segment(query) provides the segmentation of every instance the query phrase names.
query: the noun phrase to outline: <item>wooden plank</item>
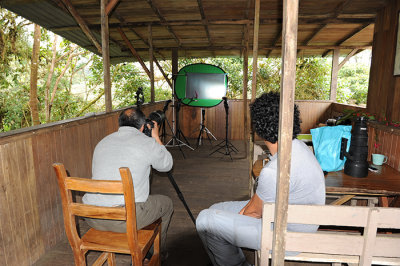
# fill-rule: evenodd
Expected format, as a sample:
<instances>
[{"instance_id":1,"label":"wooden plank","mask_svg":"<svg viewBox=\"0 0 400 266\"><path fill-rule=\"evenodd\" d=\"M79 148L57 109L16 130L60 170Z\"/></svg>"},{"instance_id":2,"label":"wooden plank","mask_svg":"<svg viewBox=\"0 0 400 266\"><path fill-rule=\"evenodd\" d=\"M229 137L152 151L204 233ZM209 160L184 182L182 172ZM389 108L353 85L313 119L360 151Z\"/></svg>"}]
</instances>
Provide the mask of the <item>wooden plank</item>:
<instances>
[{"instance_id":1,"label":"wooden plank","mask_svg":"<svg viewBox=\"0 0 400 266\"><path fill-rule=\"evenodd\" d=\"M101 47L103 62L104 87L106 112L112 112L112 100L111 87L110 66L110 62L109 39L108 16L106 13L107 0L101 0L100 6L101 16L101 37L102 43Z\"/></svg>"},{"instance_id":2,"label":"wooden plank","mask_svg":"<svg viewBox=\"0 0 400 266\"><path fill-rule=\"evenodd\" d=\"M123 184L119 181L111 181L97 180L93 180L86 178L71 177L65 180L66 188L71 190L80 191L84 191L96 193L104 193L119 194L123 194L122 185Z\"/></svg>"},{"instance_id":3,"label":"wooden plank","mask_svg":"<svg viewBox=\"0 0 400 266\"><path fill-rule=\"evenodd\" d=\"M6 201L5 203L8 209L8 215L7 219L9 222L9 231L5 232L4 236L8 235L11 239L8 239L6 244L8 255L10 265L26 265L29 261L29 254L24 237L25 229L23 215L24 217L23 203L20 197L20 176L18 170L18 160L16 154L16 143L11 143L2 146L3 161L3 169L5 169L4 178L7 184L6 186L7 190L6 195Z\"/></svg>"},{"instance_id":4,"label":"wooden plank","mask_svg":"<svg viewBox=\"0 0 400 266\"><path fill-rule=\"evenodd\" d=\"M20 192L19 194L23 204L22 204L24 216L20 218L24 221L24 228L20 228L24 231L24 237L26 240L26 247L29 254L29 263L33 264L40 256L44 252L44 248L41 241L40 234L39 217L37 201L36 202L37 196L35 181L36 178L34 170L32 150L32 143L31 139L27 139L16 142L16 154L21 155L18 167L18 172L20 176L19 180Z\"/></svg>"},{"instance_id":5,"label":"wooden plank","mask_svg":"<svg viewBox=\"0 0 400 266\"><path fill-rule=\"evenodd\" d=\"M7 195L9 188L9 182L7 173L9 169L8 164L7 166L5 155L8 153L4 145L0 145L0 209L0 243L1 247L0 251L0 260L6 265L11 265L15 264L15 256L19 256L16 251L15 240L13 235L11 213L10 206L7 200Z\"/></svg>"},{"instance_id":6,"label":"wooden plank","mask_svg":"<svg viewBox=\"0 0 400 266\"><path fill-rule=\"evenodd\" d=\"M287 215L289 188L291 157L293 127L294 105L294 97L296 73L297 28L298 22L298 10L299 4L298 0L284 0L283 5L283 23L282 46L282 73L279 116L278 151L278 173L275 218L275 224L273 240L272 259L272 265L283 265L285 254L285 233L287 225Z\"/></svg>"}]
</instances>

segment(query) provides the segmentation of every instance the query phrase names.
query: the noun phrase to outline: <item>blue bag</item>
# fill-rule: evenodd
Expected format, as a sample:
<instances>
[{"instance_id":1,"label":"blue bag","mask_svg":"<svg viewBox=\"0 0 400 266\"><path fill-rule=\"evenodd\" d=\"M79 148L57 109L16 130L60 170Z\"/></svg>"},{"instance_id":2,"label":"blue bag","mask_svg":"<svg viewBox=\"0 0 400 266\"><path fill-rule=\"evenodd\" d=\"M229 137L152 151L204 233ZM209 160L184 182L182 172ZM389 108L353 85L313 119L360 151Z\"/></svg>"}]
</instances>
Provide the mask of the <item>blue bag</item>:
<instances>
[{"instance_id":1,"label":"blue bag","mask_svg":"<svg viewBox=\"0 0 400 266\"><path fill-rule=\"evenodd\" d=\"M343 170L346 159L341 160L340 158L341 144L342 138L348 139L346 150L347 151L349 150L351 137L351 132L352 126L348 125L340 125L336 126L329 126L312 129L310 130L312 137L313 146L315 155L323 171L329 172Z\"/></svg>"}]
</instances>

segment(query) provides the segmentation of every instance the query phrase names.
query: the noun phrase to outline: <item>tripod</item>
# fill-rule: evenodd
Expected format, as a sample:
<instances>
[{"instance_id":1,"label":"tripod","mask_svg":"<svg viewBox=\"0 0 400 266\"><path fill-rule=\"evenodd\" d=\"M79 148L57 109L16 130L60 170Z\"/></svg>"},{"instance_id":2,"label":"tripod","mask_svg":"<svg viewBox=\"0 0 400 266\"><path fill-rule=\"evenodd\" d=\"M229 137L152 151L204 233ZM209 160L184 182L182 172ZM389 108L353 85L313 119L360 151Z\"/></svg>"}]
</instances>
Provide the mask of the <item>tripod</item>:
<instances>
[{"instance_id":1,"label":"tripod","mask_svg":"<svg viewBox=\"0 0 400 266\"><path fill-rule=\"evenodd\" d=\"M183 195L175 181L172 175L171 171L167 172L167 173L169 180L173 186L179 198L182 202L183 203L185 208L194 224L195 226L196 224L195 219L188 206L183 196Z\"/></svg>"},{"instance_id":2,"label":"tripod","mask_svg":"<svg viewBox=\"0 0 400 266\"><path fill-rule=\"evenodd\" d=\"M203 108L201 108L201 116L200 131L197 140L197 149L201 144L203 136L203 133L205 133L211 145L211 140L210 135L216 140L217 140L216 138L205 125L205 109Z\"/></svg>"},{"instance_id":3,"label":"tripod","mask_svg":"<svg viewBox=\"0 0 400 266\"><path fill-rule=\"evenodd\" d=\"M180 129L179 124L179 115L180 107L181 103L179 99L178 99L175 106L174 107L173 111L176 109L176 116L174 116L175 111L173 114L173 118L176 117L176 119L175 123L176 127L175 130L172 128L168 121L167 122L171 130L172 134L172 138L167 142L165 146L168 147L178 146L184 158L185 158L185 156L182 149L181 148L182 145L194 150L190 145L188 141ZM179 138L182 137L185 142L184 142ZM169 143L173 142L172 143L172 144Z\"/></svg>"},{"instance_id":4,"label":"tripod","mask_svg":"<svg viewBox=\"0 0 400 266\"><path fill-rule=\"evenodd\" d=\"M224 155L229 155L232 161L231 151L237 153L238 151L236 147L228 140L228 130L229 110L229 106L227 102L227 98L225 97L223 97L226 116L226 131L225 140L224 140L216 146L219 147L211 153L209 154L211 155L215 153L216 152L218 152ZM223 150L224 150L224 152L220 151Z\"/></svg>"}]
</instances>

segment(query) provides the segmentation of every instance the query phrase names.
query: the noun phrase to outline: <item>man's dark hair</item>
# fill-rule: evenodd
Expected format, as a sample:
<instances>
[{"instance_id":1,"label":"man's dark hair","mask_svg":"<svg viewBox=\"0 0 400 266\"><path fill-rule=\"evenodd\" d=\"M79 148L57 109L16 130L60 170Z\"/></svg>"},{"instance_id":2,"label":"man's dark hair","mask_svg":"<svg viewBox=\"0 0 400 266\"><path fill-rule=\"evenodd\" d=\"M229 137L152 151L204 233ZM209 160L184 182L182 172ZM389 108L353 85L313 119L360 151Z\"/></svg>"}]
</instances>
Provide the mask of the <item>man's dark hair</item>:
<instances>
[{"instance_id":1,"label":"man's dark hair","mask_svg":"<svg viewBox=\"0 0 400 266\"><path fill-rule=\"evenodd\" d=\"M133 127L137 129L139 129L145 124L145 120L146 118L142 111L139 110L135 108L128 108L120 113L118 122L120 127L124 126L128 126Z\"/></svg>"},{"instance_id":2,"label":"man's dark hair","mask_svg":"<svg viewBox=\"0 0 400 266\"><path fill-rule=\"evenodd\" d=\"M252 103L250 107L251 111L251 116L255 131L259 136L268 141L272 143L276 143L278 139L279 118L279 114L280 94L275 92L268 92L270 93L265 93L259 97ZM293 135L292 139L295 139L297 135L301 132L300 125L301 122L300 117L300 113L297 105L294 105L294 114Z\"/></svg>"}]
</instances>

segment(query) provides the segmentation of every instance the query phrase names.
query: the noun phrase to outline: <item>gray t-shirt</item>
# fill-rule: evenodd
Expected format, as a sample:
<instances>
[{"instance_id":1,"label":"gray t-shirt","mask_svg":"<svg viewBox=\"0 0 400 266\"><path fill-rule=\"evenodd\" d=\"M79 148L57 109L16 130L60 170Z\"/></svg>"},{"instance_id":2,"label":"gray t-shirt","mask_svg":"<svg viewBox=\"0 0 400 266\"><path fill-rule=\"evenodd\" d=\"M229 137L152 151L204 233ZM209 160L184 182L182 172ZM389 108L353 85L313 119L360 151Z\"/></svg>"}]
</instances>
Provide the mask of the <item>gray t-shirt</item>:
<instances>
[{"instance_id":1,"label":"gray t-shirt","mask_svg":"<svg viewBox=\"0 0 400 266\"><path fill-rule=\"evenodd\" d=\"M325 181L323 172L319 164L311 150L300 140L294 139L292 143L291 169L290 174L289 197L289 204L306 204L325 205ZM256 194L265 202L275 202L276 198L277 170L278 154L275 154L263 168L258 179L258 184ZM288 224L288 231L314 231L318 228L314 226L297 226L293 224Z\"/></svg>"},{"instance_id":2,"label":"gray t-shirt","mask_svg":"<svg viewBox=\"0 0 400 266\"><path fill-rule=\"evenodd\" d=\"M119 169L121 167L128 167L131 172L134 188L136 202L145 202L148 197L150 189L149 178L151 167L161 172L169 171L172 168L173 162L172 156L164 146L157 143L155 139L147 136L135 128L131 127L120 127L118 131L111 134L102 139L96 146L94 151L92 165L92 179L103 180L121 180ZM124 204L124 200L123 195L112 195L96 193L86 193L83 198L83 203L101 206L114 206Z\"/></svg>"}]
</instances>

